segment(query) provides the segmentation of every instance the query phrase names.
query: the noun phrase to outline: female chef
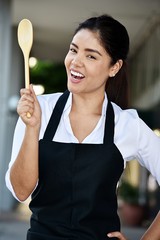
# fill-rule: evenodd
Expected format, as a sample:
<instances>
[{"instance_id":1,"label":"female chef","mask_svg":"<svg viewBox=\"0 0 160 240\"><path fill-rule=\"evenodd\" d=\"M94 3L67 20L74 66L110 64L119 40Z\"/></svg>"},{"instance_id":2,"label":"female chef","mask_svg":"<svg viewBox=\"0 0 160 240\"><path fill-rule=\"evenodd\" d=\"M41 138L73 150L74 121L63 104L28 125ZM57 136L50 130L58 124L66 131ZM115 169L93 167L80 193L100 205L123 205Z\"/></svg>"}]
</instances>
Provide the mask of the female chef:
<instances>
[{"instance_id":1,"label":"female chef","mask_svg":"<svg viewBox=\"0 0 160 240\"><path fill-rule=\"evenodd\" d=\"M15 130L11 160L6 176L6 184L18 201L24 201L31 195L30 208L32 212L30 229L27 234L27 240L94 240L117 239L126 239L120 232L120 222L117 212L117 201L116 190L117 184L127 162L135 158L152 173L160 184L160 140L145 124L138 116L136 111L132 109L126 111L128 94L127 89L126 62L129 46L129 39L127 31L123 25L108 15L103 15L88 19L79 25L73 37L65 60L65 64L68 80L68 89L64 94L59 93L39 96L37 100L31 84L30 89L21 89L21 97L17 109L20 117ZM142 239L158 239L157 221L160 222L160 214L151 228L151 233L146 233ZM27 111L31 114L31 118L27 118Z\"/></svg>"}]
</instances>

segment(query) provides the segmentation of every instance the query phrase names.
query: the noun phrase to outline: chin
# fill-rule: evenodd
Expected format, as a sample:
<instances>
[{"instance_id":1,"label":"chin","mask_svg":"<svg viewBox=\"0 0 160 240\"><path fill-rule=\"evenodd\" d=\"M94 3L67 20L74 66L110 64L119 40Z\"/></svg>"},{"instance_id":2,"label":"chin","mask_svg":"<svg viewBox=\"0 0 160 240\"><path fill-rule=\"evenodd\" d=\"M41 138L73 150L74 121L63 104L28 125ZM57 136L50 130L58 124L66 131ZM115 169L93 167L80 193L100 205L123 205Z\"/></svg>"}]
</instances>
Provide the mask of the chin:
<instances>
[{"instance_id":1,"label":"chin","mask_svg":"<svg viewBox=\"0 0 160 240\"><path fill-rule=\"evenodd\" d=\"M72 84L68 84L67 87L69 92L74 93L79 93L80 91L80 89L76 86L72 86Z\"/></svg>"},{"instance_id":2,"label":"chin","mask_svg":"<svg viewBox=\"0 0 160 240\"><path fill-rule=\"evenodd\" d=\"M81 92L79 90L74 88L68 87L68 91L72 93L73 94L77 94Z\"/></svg>"},{"instance_id":3,"label":"chin","mask_svg":"<svg viewBox=\"0 0 160 240\"><path fill-rule=\"evenodd\" d=\"M68 81L67 85L68 91L74 94L81 94L86 93L86 90L84 84L82 87L82 84L75 84L69 81Z\"/></svg>"}]
</instances>

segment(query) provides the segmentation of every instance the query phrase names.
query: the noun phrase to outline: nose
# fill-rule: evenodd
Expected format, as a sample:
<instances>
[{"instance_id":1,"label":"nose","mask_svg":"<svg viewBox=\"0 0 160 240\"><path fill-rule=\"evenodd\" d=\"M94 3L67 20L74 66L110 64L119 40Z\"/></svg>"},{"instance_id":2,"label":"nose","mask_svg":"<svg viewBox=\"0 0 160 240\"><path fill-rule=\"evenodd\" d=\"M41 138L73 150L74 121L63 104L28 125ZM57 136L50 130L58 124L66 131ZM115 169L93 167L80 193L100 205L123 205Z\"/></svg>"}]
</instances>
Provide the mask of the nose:
<instances>
[{"instance_id":1,"label":"nose","mask_svg":"<svg viewBox=\"0 0 160 240\"><path fill-rule=\"evenodd\" d=\"M82 66L83 64L83 62L82 57L77 54L76 57L75 55L72 61L72 64L75 66Z\"/></svg>"}]
</instances>

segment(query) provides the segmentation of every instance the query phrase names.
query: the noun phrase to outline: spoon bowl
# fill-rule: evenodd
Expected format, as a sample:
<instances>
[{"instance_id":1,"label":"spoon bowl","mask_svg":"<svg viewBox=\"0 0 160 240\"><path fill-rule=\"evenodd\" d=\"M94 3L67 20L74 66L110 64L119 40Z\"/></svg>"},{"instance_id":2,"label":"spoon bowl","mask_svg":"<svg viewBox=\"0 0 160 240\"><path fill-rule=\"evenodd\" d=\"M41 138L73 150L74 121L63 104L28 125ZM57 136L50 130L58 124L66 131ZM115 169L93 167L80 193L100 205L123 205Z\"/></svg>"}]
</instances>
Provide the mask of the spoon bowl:
<instances>
[{"instance_id":1,"label":"spoon bowl","mask_svg":"<svg viewBox=\"0 0 160 240\"><path fill-rule=\"evenodd\" d=\"M29 82L30 84L29 77L29 56L33 42L33 29L32 24L28 19L24 19L19 23L18 28L18 42L20 47L22 51L24 56L25 70L25 87L28 88L29 88Z\"/></svg>"}]
</instances>

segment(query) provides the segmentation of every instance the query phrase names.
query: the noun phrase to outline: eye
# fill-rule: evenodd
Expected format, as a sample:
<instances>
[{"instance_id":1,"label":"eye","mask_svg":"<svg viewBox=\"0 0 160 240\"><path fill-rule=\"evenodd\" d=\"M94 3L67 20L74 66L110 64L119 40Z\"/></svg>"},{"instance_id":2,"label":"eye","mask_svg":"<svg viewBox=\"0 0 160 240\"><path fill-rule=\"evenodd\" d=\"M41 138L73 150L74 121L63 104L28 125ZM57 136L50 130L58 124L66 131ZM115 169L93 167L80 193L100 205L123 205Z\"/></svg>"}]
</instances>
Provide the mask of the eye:
<instances>
[{"instance_id":1,"label":"eye","mask_svg":"<svg viewBox=\"0 0 160 240\"><path fill-rule=\"evenodd\" d=\"M86 56L90 59L97 60L95 59L97 58L92 55L90 55Z\"/></svg>"},{"instance_id":2,"label":"eye","mask_svg":"<svg viewBox=\"0 0 160 240\"><path fill-rule=\"evenodd\" d=\"M76 53L77 53L77 50L73 48L68 49L71 51L69 52Z\"/></svg>"}]
</instances>

